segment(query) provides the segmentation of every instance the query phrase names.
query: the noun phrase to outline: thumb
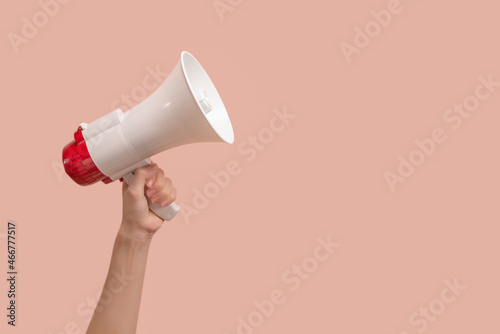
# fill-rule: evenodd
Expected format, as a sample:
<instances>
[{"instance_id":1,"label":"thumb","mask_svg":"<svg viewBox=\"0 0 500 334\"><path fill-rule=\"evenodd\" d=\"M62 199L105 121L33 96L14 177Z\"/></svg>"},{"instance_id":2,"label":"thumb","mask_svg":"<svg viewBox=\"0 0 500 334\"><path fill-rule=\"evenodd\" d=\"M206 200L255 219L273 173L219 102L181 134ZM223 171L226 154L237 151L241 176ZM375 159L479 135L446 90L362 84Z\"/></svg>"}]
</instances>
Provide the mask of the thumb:
<instances>
[{"instance_id":1,"label":"thumb","mask_svg":"<svg viewBox=\"0 0 500 334\"><path fill-rule=\"evenodd\" d=\"M144 195L144 188L146 184L149 180L154 180L157 172L158 166L155 164L150 164L150 165L136 169L133 177L131 182L128 186L129 188L129 192Z\"/></svg>"}]
</instances>

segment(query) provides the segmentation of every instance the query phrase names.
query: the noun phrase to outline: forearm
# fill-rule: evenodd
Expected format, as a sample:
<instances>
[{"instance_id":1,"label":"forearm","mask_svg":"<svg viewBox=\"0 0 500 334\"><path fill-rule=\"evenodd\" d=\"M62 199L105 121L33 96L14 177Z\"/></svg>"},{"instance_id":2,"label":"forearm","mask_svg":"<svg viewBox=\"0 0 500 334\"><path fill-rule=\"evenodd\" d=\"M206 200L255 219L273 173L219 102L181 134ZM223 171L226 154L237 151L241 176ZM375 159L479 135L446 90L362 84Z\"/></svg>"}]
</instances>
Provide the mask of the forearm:
<instances>
[{"instance_id":1,"label":"forearm","mask_svg":"<svg viewBox=\"0 0 500 334\"><path fill-rule=\"evenodd\" d=\"M144 235L139 235L132 233L122 224L115 241L110 265L108 273L100 299L88 328L87 334L134 334L136 330L141 297L148 253L152 236Z\"/></svg>"}]
</instances>

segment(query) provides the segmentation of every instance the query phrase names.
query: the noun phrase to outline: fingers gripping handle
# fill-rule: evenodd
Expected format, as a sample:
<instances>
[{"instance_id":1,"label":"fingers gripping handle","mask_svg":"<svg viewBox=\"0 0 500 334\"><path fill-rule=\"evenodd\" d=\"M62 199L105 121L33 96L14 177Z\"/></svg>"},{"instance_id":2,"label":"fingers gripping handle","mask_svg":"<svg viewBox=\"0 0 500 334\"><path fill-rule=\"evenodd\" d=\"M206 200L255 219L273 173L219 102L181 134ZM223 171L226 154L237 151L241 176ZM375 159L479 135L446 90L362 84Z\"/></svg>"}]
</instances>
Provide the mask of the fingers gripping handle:
<instances>
[{"instance_id":1,"label":"fingers gripping handle","mask_svg":"<svg viewBox=\"0 0 500 334\"><path fill-rule=\"evenodd\" d=\"M177 214L180 210L180 207L174 202L167 206L163 207L159 204L152 203L150 199L146 196L150 210L163 219L169 221L173 219ZM123 177L124 180L129 186L134 176L134 172L131 172Z\"/></svg>"},{"instance_id":2,"label":"fingers gripping handle","mask_svg":"<svg viewBox=\"0 0 500 334\"><path fill-rule=\"evenodd\" d=\"M169 205L165 207L163 207L159 204L152 203L149 198L147 198L148 204L151 211L152 211L161 218L167 221L169 221L173 219L177 214L180 210L180 207L174 202L173 202Z\"/></svg>"}]
</instances>

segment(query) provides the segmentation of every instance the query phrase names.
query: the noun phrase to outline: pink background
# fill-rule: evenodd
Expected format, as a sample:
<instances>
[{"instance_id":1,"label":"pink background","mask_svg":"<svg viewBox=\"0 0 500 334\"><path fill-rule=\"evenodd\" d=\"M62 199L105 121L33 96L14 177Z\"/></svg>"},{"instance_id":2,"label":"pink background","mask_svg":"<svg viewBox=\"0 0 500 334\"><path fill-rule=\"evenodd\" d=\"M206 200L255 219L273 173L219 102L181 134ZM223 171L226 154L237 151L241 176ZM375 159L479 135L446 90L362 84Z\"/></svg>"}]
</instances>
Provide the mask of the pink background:
<instances>
[{"instance_id":1,"label":"pink background","mask_svg":"<svg viewBox=\"0 0 500 334\"><path fill-rule=\"evenodd\" d=\"M2 278L6 271L5 232L8 219L19 222L19 271L18 328L6 326L7 281L0 283L2 333L84 333L91 308L104 282L115 234L121 219L120 183L79 187L61 171L61 151L80 122L90 122L111 111L122 94L139 93L149 66L168 72L177 64L181 50L190 51L203 64L221 93L232 120L236 136L235 145L201 144L174 149L153 157L175 182L183 208L193 206L194 193L212 182L209 173L224 170L228 162L236 160L242 169L199 213L186 218L182 215L165 225L154 239L150 255L137 333L237 333L238 317L246 319L256 310L253 301L268 299L275 288L284 292L285 300L252 332L257 333L491 333L500 331L498 320L500 292L498 224L500 86L456 129L443 119L448 109L474 94L481 76L500 82L499 5L493 1L401 1L398 11L380 32L347 61L340 45L355 44L355 28L378 28L371 13L388 8L388 1L256 1L220 0L232 9L218 15L212 0L166 1L69 1L44 23L38 1L4 1L0 14L3 32L1 71L2 111L1 151L3 156L0 226ZM384 173L397 173L400 158L419 157L414 141L430 138L434 128L441 128L447 138L392 192ZM329 236L341 246L293 291L281 278L292 265L310 261L319 238ZM248 162L239 145L248 145L250 136L267 134L276 109L296 116ZM44 26L15 52L8 34L22 35L23 16L32 22L34 14ZM455 279L465 287L451 303L443 303L441 293ZM408 318L430 306L435 315L415 326Z\"/></svg>"}]
</instances>

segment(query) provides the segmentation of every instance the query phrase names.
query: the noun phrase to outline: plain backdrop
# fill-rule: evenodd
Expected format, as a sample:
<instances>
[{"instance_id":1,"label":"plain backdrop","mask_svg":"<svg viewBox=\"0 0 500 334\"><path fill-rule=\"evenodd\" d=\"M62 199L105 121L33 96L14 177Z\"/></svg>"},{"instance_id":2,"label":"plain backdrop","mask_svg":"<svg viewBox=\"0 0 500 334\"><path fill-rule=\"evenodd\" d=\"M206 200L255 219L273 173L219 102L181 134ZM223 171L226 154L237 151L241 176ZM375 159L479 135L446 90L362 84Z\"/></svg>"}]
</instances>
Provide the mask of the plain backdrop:
<instances>
[{"instance_id":1,"label":"plain backdrop","mask_svg":"<svg viewBox=\"0 0 500 334\"><path fill-rule=\"evenodd\" d=\"M235 144L201 144L176 148L153 157L178 187L178 200L184 211L174 220L164 224L152 243L137 333L246 333L386 334L498 332L500 287L498 223L500 87L495 88L475 106L474 96L481 77L500 82L499 5L493 1L375 1L195 0L171 1L73 1L55 6L52 0L30 0L3 2L0 12L2 34L0 67L2 180L0 188L0 265L3 278L7 271L6 230L9 219L18 223L18 315L16 328L7 325L7 281L0 283L2 333L83 333L106 274L114 238L121 220L121 183L78 186L62 170L61 151L81 122L90 122L123 105L125 111L151 93L142 83L151 71L164 76L178 63L181 50L190 51L208 71L225 102L235 130ZM320 238L328 238L340 245L325 261L312 260ZM270 298L273 290L283 291L285 300L265 316L253 304ZM216 189L211 176L227 169L228 163L238 163L238 173ZM473 111L463 116L449 109L466 101ZM437 127L446 140L433 146L428 140ZM310 271L307 275L290 272L295 265ZM456 282L462 287L454 293L446 285ZM276 114L288 114L286 123L275 120ZM294 291L286 278L301 282ZM427 143L427 154L414 141ZM410 156L416 166L408 167Z\"/></svg>"}]
</instances>

